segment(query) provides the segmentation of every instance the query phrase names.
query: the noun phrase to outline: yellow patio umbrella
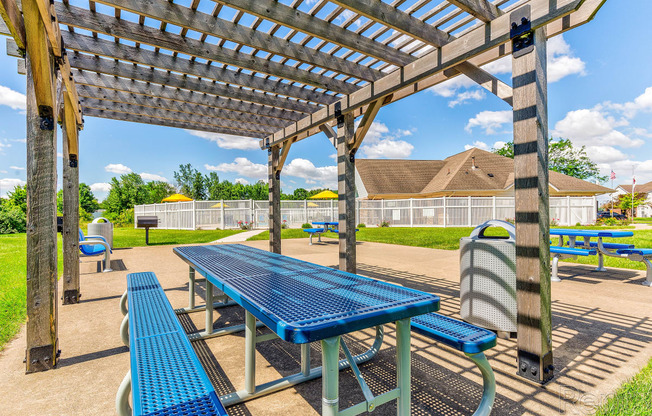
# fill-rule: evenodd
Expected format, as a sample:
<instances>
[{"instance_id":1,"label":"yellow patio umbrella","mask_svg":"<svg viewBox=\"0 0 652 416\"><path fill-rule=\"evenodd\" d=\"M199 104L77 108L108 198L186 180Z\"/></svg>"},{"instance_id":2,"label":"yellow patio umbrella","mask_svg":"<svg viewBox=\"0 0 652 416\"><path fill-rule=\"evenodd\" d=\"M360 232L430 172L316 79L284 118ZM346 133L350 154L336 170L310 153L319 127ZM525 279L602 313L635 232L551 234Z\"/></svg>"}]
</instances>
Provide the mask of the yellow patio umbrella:
<instances>
[{"instance_id":1,"label":"yellow patio umbrella","mask_svg":"<svg viewBox=\"0 0 652 416\"><path fill-rule=\"evenodd\" d=\"M309 199L331 199L338 198L338 195L333 192L329 190L325 190L315 195L310 197Z\"/></svg>"},{"instance_id":2,"label":"yellow patio umbrella","mask_svg":"<svg viewBox=\"0 0 652 416\"><path fill-rule=\"evenodd\" d=\"M225 208L229 208L230 206L225 203L224 204L224 205L220 202L217 203L211 206L211 208L221 208L222 206Z\"/></svg>"},{"instance_id":3,"label":"yellow patio umbrella","mask_svg":"<svg viewBox=\"0 0 652 416\"><path fill-rule=\"evenodd\" d=\"M309 202L308 204L307 202L307 207L313 207L311 208L318 207L319 207L319 205L313 202Z\"/></svg>"},{"instance_id":4,"label":"yellow patio umbrella","mask_svg":"<svg viewBox=\"0 0 652 416\"><path fill-rule=\"evenodd\" d=\"M167 197L162 200L162 202L185 202L192 201L192 199L180 194L174 194L172 195Z\"/></svg>"}]
</instances>

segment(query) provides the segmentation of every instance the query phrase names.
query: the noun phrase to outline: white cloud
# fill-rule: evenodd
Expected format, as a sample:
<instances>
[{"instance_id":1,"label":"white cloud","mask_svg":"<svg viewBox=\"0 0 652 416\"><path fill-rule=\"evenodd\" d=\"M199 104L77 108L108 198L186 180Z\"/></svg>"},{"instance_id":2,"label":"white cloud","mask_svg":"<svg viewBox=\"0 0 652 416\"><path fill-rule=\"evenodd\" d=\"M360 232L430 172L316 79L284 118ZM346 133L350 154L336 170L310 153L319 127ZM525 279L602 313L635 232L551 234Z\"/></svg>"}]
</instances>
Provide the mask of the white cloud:
<instances>
[{"instance_id":1,"label":"white cloud","mask_svg":"<svg viewBox=\"0 0 652 416\"><path fill-rule=\"evenodd\" d=\"M146 181L156 181L169 182L168 179L160 175L143 172L144 173L140 173L141 178Z\"/></svg>"},{"instance_id":2,"label":"white cloud","mask_svg":"<svg viewBox=\"0 0 652 416\"><path fill-rule=\"evenodd\" d=\"M26 143L26 138L22 138L24 139L11 139L11 141L15 142Z\"/></svg>"},{"instance_id":3,"label":"white cloud","mask_svg":"<svg viewBox=\"0 0 652 416\"><path fill-rule=\"evenodd\" d=\"M446 98L450 98L454 96L460 88L468 88L477 84L465 75L460 75L456 77L448 80L429 88L429 91L435 94Z\"/></svg>"},{"instance_id":4,"label":"white cloud","mask_svg":"<svg viewBox=\"0 0 652 416\"><path fill-rule=\"evenodd\" d=\"M23 167L14 166L10 166L9 169L16 170L25 170L25 168Z\"/></svg>"},{"instance_id":5,"label":"white cloud","mask_svg":"<svg viewBox=\"0 0 652 416\"><path fill-rule=\"evenodd\" d=\"M132 169L122 164L107 164L109 165L105 166L105 171L112 173L121 174L127 174L132 172Z\"/></svg>"},{"instance_id":6,"label":"white cloud","mask_svg":"<svg viewBox=\"0 0 652 416\"><path fill-rule=\"evenodd\" d=\"M465 128L467 132L471 133L474 127L479 127L484 129L486 134L496 134L503 125L508 123L512 123L513 119L513 111L484 111L479 113L473 118L470 119Z\"/></svg>"},{"instance_id":7,"label":"white cloud","mask_svg":"<svg viewBox=\"0 0 652 416\"><path fill-rule=\"evenodd\" d=\"M374 121L370 127L365 137L365 142L369 143L371 142L375 142L381 139L381 137L389 132L389 128L384 124L380 122L376 122ZM359 122L356 122L356 128L357 129Z\"/></svg>"},{"instance_id":8,"label":"white cloud","mask_svg":"<svg viewBox=\"0 0 652 416\"><path fill-rule=\"evenodd\" d=\"M0 154L4 154L4 150L11 147L11 144L8 143L4 143L0 142Z\"/></svg>"},{"instance_id":9,"label":"white cloud","mask_svg":"<svg viewBox=\"0 0 652 416\"><path fill-rule=\"evenodd\" d=\"M311 184L320 183L324 186L331 186L337 182L337 166L332 166L316 167L311 161L301 158L295 158L283 168L283 173L288 176L297 177L305 179L307 183Z\"/></svg>"},{"instance_id":10,"label":"white cloud","mask_svg":"<svg viewBox=\"0 0 652 416\"><path fill-rule=\"evenodd\" d=\"M250 182L244 178L236 178L235 181L235 183L237 183L245 185L249 184Z\"/></svg>"},{"instance_id":11,"label":"white cloud","mask_svg":"<svg viewBox=\"0 0 652 416\"><path fill-rule=\"evenodd\" d=\"M26 184L26 182L20 179L14 178L3 178L5 179L0 179L0 192L1 190L0 196L6 196L7 192L11 191L17 186L22 186Z\"/></svg>"},{"instance_id":12,"label":"white cloud","mask_svg":"<svg viewBox=\"0 0 652 416\"><path fill-rule=\"evenodd\" d=\"M465 150L470 150L468 149L476 148L487 151L491 151L493 149L499 149L503 147L506 143L507 142L502 141L497 141L491 146L486 143L482 141L476 141L472 143L474 144L466 144L464 147Z\"/></svg>"},{"instance_id":13,"label":"white cloud","mask_svg":"<svg viewBox=\"0 0 652 416\"><path fill-rule=\"evenodd\" d=\"M361 150L367 157L376 159L379 158L405 158L409 157L415 146L405 141L401 140L383 139L376 143L363 146Z\"/></svg>"},{"instance_id":14,"label":"white cloud","mask_svg":"<svg viewBox=\"0 0 652 416\"><path fill-rule=\"evenodd\" d=\"M9 172L5 170L0 170L0 174L5 174Z\"/></svg>"},{"instance_id":15,"label":"white cloud","mask_svg":"<svg viewBox=\"0 0 652 416\"><path fill-rule=\"evenodd\" d=\"M94 192L109 192L112 186L108 183L95 183L90 185L91 190Z\"/></svg>"},{"instance_id":16,"label":"white cloud","mask_svg":"<svg viewBox=\"0 0 652 416\"><path fill-rule=\"evenodd\" d=\"M448 105L451 109L458 105L466 102L472 100L480 101L486 97L485 91L478 89L473 90L465 91L457 95L456 99L449 102Z\"/></svg>"},{"instance_id":17,"label":"white cloud","mask_svg":"<svg viewBox=\"0 0 652 416\"><path fill-rule=\"evenodd\" d=\"M486 71L494 75L503 74L512 72L512 57L508 55L487 64L482 67Z\"/></svg>"},{"instance_id":18,"label":"white cloud","mask_svg":"<svg viewBox=\"0 0 652 416\"><path fill-rule=\"evenodd\" d=\"M612 146L587 146L586 149L587 155L596 163L612 163L621 160L627 159L627 155L618 149Z\"/></svg>"},{"instance_id":19,"label":"white cloud","mask_svg":"<svg viewBox=\"0 0 652 416\"><path fill-rule=\"evenodd\" d=\"M572 140L574 145L579 146L583 145L590 146L611 146L636 147L643 144L642 139L632 139L614 128L624 125L622 121L618 121L612 117L596 109L582 109L569 112L563 119L556 123L552 135L556 137L568 138Z\"/></svg>"},{"instance_id":20,"label":"white cloud","mask_svg":"<svg viewBox=\"0 0 652 416\"><path fill-rule=\"evenodd\" d=\"M200 131L186 130L190 134L216 143L218 147L225 149L250 150L260 150L260 143L259 139L247 137L224 134L213 133Z\"/></svg>"},{"instance_id":21,"label":"white cloud","mask_svg":"<svg viewBox=\"0 0 652 416\"><path fill-rule=\"evenodd\" d=\"M63 158L63 154L60 152L58 152L57 155L58 158Z\"/></svg>"},{"instance_id":22,"label":"white cloud","mask_svg":"<svg viewBox=\"0 0 652 416\"><path fill-rule=\"evenodd\" d=\"M586 66L585 62L574 56L569 45L565 40L561 34L548 40L547 45L547 54L548 62L547 66L548 74L548 82L553 83L560 80L565 77L574 74L583 75L587 74L585 70Z\"/></svg>"},{"instance_id":23,"label":"white cloud","mask_svg":"<svg viewBox=\"0 0 652 416\"><path fill-rule=\"evenodd\" d=\"M616 104L606 103L605 106L622 112L626 118L632 118L636 116L638 112L648 112L652 111L652 87L648 87L642 95L638 96L635 100L631 102L627 102L623 104Z\"/></svg>"},{"instance_id":24,"label":"white cloud","mask_svg":"<svg viewBox=\"0 0 652 416\"><path fill-rule=\"evenodd\" d=\"M26 110L26 96L23 94L13 90L7 87L0 85L0 105L5 105L15 110Z\"/></svg>"},{"instance_id":25,"label":"white cloud","mask_svg":"<svg viewBox=\"0 0 652 416\"><path fill-rule=\"evenodd\" d=\"M210 171L233 172L246 177L256 179L267 179L267 166L262 164L257 164L243 157L235 158L234 163L223 163L216 166L205 164L205 169Z\"/></svg>"}]
</instances>

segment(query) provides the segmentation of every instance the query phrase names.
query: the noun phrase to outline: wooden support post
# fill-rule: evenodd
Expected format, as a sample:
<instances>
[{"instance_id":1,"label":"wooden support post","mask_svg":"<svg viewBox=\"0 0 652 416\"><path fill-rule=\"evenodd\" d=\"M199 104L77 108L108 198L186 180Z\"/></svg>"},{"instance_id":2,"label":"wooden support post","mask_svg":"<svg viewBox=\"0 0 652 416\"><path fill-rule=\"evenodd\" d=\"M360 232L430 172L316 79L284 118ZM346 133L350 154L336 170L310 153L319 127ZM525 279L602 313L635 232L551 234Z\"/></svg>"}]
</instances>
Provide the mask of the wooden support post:
<instances>
[{"instance_id":1,"label":"wooden support post","mask_svg":"<svg viewBox=\"0 0 652 416\"><path fill-rule=\"evenodd\" d=\"M27 294L26 355L26 372L30 373L51 369L57 364L58 354L58 331L57 256L56 205L56 135L53 107L43 108L37 104L37 96L54 97L53 91L38 91L39 85L47 85L49 89L53 84L51 65L49 70L38 73L34 72L34 63L30 62L32 58L32 50L28 47L27 56L27 86L26 90L27 102L27 161L26 165L27 181L27 218L26 249L27 253L26 272ZM37 84L35 79L41 76L50 78ZM27 12L29 2L25 1L22 8ZM30 27L28 23L28 45L30 44ZM50 100L51 106L55 100Z\"/></svg>"},{"instance_id":2,"label":"wooden support post","mask_svg":"<svg viewBox=\"0 0 652 416\"><path fill-rule=\"evenodd\" d=\"M351 145L355 137L353 112L343 115L338 125L337 136L338 203L339 263L340 270L356 274L356 263L355 202L356 198L355 191L355 152L351 152Z\"/></svg>"},{"instance_id":3,"label":"wooden support post","mask_svg":"<svg viewBox=\"0 0 652 416\"><path fill-rule=\"evenodd\" d=\"M534 31L533 47L516 53L513 57L514 121L516 260L518 319L518 375L544 384L553 377L553 361L551 335L551 306L549 228L548 151L547 88L546 55L546 36L545 27Z\"/></svg>"},{"instance_id":4,"label":"wooden support post","mask_svg":"<svg viewBox=\"0 0 652 416\"><path fill-rule=\"evenodd\" d=\"M269 186L269 229L270 239L269 241L270 251L276 253L281 253L281 219L280 186L280 171L278 170L280 155L280 151L279 146L273 146L268 149L268 174Z\"/></svg>"},{"instance_id":5,"label":"wooden support post","mask_svg":"<svg viewBox=\"0 0 652 416\"><path fill-rule=\"evenodd\" d=\"M64 95L64 103L62 131L63 167L63 296L63 305L78 303L81 296L80 291L79 248L78 244L79 238L79 175L77 159L77 125L75 121L75 114L76 108L71 101L69 95ZM70 141L74 142L74 149L69 145Z\"/></svg>"}]
</instances>

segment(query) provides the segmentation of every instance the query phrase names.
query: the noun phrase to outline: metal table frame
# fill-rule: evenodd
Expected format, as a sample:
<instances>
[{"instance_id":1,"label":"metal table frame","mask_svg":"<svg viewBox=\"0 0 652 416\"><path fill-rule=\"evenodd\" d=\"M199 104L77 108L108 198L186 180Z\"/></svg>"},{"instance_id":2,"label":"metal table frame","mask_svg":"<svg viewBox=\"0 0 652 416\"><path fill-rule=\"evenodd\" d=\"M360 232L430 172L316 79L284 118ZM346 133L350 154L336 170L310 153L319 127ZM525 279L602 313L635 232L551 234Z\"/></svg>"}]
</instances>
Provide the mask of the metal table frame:
<instances>
[{"instance_id":1,"label":"metal table frame","mask_svg":"<svg viewBox=\"0 0 652 416\"><path fill-rule=\"evenodd\" d=\"M397 415L406 416L410 414L411 396L411 334L409 317L396 320L397 376L397 388L375 397L361 375L358 365L369 360L375 356L381 347L384 335L383 322L378 322L317 340L321 343L322 357L322 367L310 368L310 344L311 340L303 339L283 340L301 344L301 367L298 373L256 386L255 367L256 353L255 348L257 343L279 338L287 338L287 333L293 333L289 328L281 335L275 332L257 336L256 327L264 324L257 319L256 314L264 320L263 312L242 299L235 289L228 285L228 280L221 280L207 270L193 263L193 259L181 254L176 248L174 252L190 265L189 306L177 311L183 313L206 310L206 331L188 335L193 340L223 335L245 329L245 384L244 389L221 396L220 401L227 407L281 390L322 376L322 416L351 416L374 410L377 406L397 399ZM194 288L196 270L206 277L206 303L211 303L216 285L220 293L221 301L212 305L216 307L238 304L246 309L246 324L213 330L213 308L208 308L204 305L194 306ZM366 400L344 410L339 411L339 371L351 367ZM364 353L353 356L341 336L347 333L375 326L376 334L372 346ZM438 309L438 297L431 295L432 299L425 311L415 312L414 316ZM340 347L344 352L346 359L339 360ZM326 269L310 263L304 263L308 266ZM281 255L264 252L273 257Z\"/></svg>"}]
</instances>

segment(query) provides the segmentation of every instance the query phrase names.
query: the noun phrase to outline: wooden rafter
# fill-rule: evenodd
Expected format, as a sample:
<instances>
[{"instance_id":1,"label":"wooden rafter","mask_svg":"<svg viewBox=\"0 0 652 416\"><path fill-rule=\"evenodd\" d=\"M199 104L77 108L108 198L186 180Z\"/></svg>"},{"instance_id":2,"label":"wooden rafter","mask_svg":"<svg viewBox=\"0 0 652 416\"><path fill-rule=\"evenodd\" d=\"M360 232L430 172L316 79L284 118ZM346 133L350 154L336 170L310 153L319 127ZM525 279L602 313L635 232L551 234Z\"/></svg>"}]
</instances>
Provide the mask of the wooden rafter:
<instances>
[{"instance_id":1,"label":"wooden rafter","mask_svg":"<svg viewBox=\"0 0 652 416\"><path fill-rule=\"evenodd\" d=\"M501 10L489 1L485 0L449 0L450 2L471 15L485 22L489 22L503 14Z\"/></svg>"},{"instance_id":2,"label":"wooden rafter","mask_svg":"<svg viewBox=\"0 0 652 416\"><path fill-rule=\"evenodd\" d=\"M4 21L8 34L13 37L17 44L19 49L24 50L26 49L26 31L21 13L15 1L16 0L0 0L0 15Z\"/></svg>"}]
</instances>

